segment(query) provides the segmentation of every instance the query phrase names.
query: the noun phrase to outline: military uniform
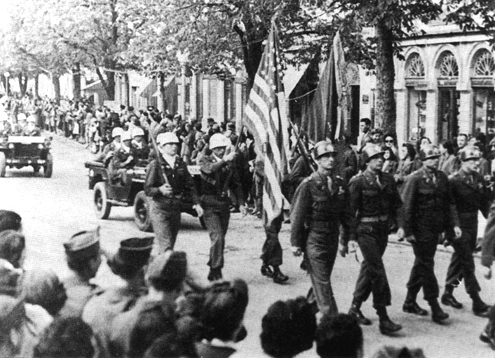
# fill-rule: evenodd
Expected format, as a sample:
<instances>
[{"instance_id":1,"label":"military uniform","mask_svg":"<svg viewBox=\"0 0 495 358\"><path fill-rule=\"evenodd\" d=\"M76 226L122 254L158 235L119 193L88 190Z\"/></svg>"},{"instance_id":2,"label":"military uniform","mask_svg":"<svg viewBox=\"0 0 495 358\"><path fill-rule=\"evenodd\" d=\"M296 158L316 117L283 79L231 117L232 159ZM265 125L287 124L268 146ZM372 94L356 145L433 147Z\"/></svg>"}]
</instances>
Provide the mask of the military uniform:
<instances>
[{"instance_id":1,"label":"military uniform","mask_svg":"<svg viewBox=\"0 0 495 358\"><path fill-rule=\"evenodd\" d=\"M339 239L339 228L342 224L344 241L348 241L349 230L352 222L349 207L349 194L348 189L343 178L334 174L328 177L320 172L315 172L303 181L297 189L293 198L291 216L291 246L302 248L308 261L308 267L316 300L320 311L324 314L328 312L334 314L338 313L331 285L331 275L338 249ZM330 188L328 178L331 180Z\"/></svg>"},{"instance_id":2,"label":"military uniform","mask_svg":"<svg viewBox=\"0 0 495 358\"><path fill-rule=\"evenodd\" d=\"M154 160L148 165L144 187L145 194L151 198L150 203L150 216L154 231L161 251L173 249L181 223L181 214L182 204L185 199L191 200L193 205L199 204L199 199L197 191L191 175L188 170L186 163L180 157L176 156L173 169L165 159L161 165L158 160ZM169 197L164 196L159 188L165 183L160 172L160 165L173 190L173 195Z\"/></svg>"},{"instance_id":3,"label":"military uniform","mask_svg":"<svg viewBox=\"0 0 495 358\"><path fill-rule=\"evenodd\" d=\"M351 209L357 225L353 227L353 233L351 237L356 237L364 259L362 263L354 294L354 303L359 304L367 300L370 294L373 293L373 305L376 309L391 305L391 293L382 258L388 243L388 236L391 226L396 219L398 210L402 204L395 182L392 176L386 173L377 174L369 170L365 170L364 172L353 177L349 184Z\"/></svg>"},{"instance_id":4,"label":"military uniform","mask_svg":"<svg viewBox=\"0 0 495 358\"><path fill-rule=\"evenodd\" d=\"M149 146L145 143L144 142L140 143L137 142L133 140L131 143L131 150L133 157L137 160L145 161L149 159L150 150Z\"/></svg>"},{"instance_id":5,"label":"military uniform","mask_svg":"<svg viewBox=\"0 0 495 358\"><path fill-rule=\"evenodd\" d=\"M115 151L113 156L110 162L108 169L110 173L112 183L119 184L126 184L126 171L134 166L135 159L132 159L129 163L125 163L131 155L132 157L132 152L130 148L124 148L124 144L120 148Z\"/></svg>"},{"instance_id":6,"label":"military uniform","mask_svg":"<svg viewBox=\"0 0 495 358\"><path fill-rule=\"evenodd\" d=\"M454 225L450 207L452 200L448 178L445 173L438 171L431 173L424 166L406 178L402 191L402 197L404 204L402 211L402 226L406 237L414 235L416 242L411 242L415 257L415 261L406 287L414 297L422 287L425 300L429 302L438 298L439 294L438 283L434 271L434 258L439 236L442 232L449 231Z\"/></svg>"},{"instance_id":7,"label":"military uniform","mask_svg":"<svg viewBox=\"0 0 495 358\"><path fill-rule=\"evenodd\" d=\"M242 193L242 189L236 168L230 163L222 161L213 154L209 155L204 155L199 159L199 163L201 170L201 205L204 210L204 222L209 232L211 241L210 256L208 264L212 270L221 270L224 265L224 259L223 254L225 243L225 238L228 228L230 216L230 201L227 193L229 189L234 193L240 205L244 205L244 199Z\"/></svg>"}]
</instances>

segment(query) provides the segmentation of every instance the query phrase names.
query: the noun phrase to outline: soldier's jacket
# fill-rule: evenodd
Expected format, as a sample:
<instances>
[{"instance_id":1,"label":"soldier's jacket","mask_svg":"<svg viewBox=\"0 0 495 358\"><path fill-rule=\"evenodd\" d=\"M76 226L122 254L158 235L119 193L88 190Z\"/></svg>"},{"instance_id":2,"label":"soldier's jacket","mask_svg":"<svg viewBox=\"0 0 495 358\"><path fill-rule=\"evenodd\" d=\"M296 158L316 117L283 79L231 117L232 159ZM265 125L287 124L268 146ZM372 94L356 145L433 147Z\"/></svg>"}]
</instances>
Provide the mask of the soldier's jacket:
<instances>
[{"instance_id":1,"label":"soldier's jacket","mask_svg":"<svg viewBox=\"0 0 495 358\"><path fill-rule=\"evenodd\" d=\"M402 203L394 178L390 174L384 173L380 173L380 185L377 181L376 174L366 169L364 172L353 177L349 184L351 211L354 218L358 222L363 218L374 218L387 217L391 224L394 224L397 218L397 210L401 207ZM354 224L352 235L354 238L356 234L356 228Z\"/></svg>"},{"instance_id":2,"label":"soldier's jacket","mask_svg":"<svg viewBox=\"0 0 495 358\"><path fill-rule=\"evenodd\" d=\"M483 176L476 172L471 175L461 169L449 178L450 188L455 211L453 211L453 215L454 223L458 224L462 222L465 214L477 214L479 209L485 218L488 216L492 197L486 186Z\"/></svg>"},{"instance_id":3,"label":"soldier's jacket","mask_svg":"<svg viewBox=\"0 0 495 358\"><path fill-rule=\"evenodd\" d=\"M349 202L349 190L343 178L334 174L331 176L332 182L332 190L328 189L327 177L319 172L315 172L301 182L294 195L291 207L291 245L305 249L307 236L306 233L307 229L327 233L338 232L339 224L342 224L343 230L342 234L343 240L348 241L349 231L352 224L352 220Z\"/></svg>"},{"instance_id":4,"label":"soldier's jacket","mask_svg":"<svg viewBox=\"0 0 495 358\"><path fill-rule=\"evenodd\" d=\"M495 257L495 200L491 205L486 225L483 242L482 241L481 264L486 267L491 267Z\"/></svg>"},{"instance_id":5,"label":"soldier's jacket","mask_svg":"<svg viewBox=\"0 0 495 358\"><path fill-rule=\"evenodd\" d=\"M455 225L450 208L453 204L448 177L445 173L437 170L435 173L435 182L424 166L407 177L401 192L402 198L404 204L401 211L401 223L404 230L405 236L410 236L419 226L427 228L433 232L440 233L448 230Z\"/></svg>"},{"instance_id":6,"label":"soldier's jacket","mask_svg":"<svg viewBox=\"0 0 495 358\"><path fill-rule=\"evenodd\" d=\"M81 317L84 307L98 289L87 281L74 273L62 280L64 287L66 291L67 299L63 307L59 312L59 315L63 317Z\"/></svg>"},{"instance_id":7,"label":"soldier's jacket","mask_svg":"<svg viewBox=\"0 0 495 358\"><path fill-rule=\"evenodd\" d=\"M176 157L174 169L173 169L165 159L161 165L156 159L150 162L147 168L144 189L146 195L161 203L172 206L180 206L183 199L191 199L194 205L199 203L199 199L197 191L191 175L188 170L186 163L180 157ZM165 197L158 188L165 184L160 172L160 164L173 190L173 197Z\"/></svg>"},{"instance_id":8,"label":"soldier's jacket","mask_svg":"<svg viewBox=\"0 0 495 358\"><path fill-rule=\"evenodd\" d=\"M115 151L113 157L111 161L111 166L113 170L122 169L129 169L133 167L134 165L134 160L131 160L128 164L124 164L131 155L132 157L132 152L131 150L127 151L121 147Z\"/></svg>"},{"instance_id":9,"label":"soldier's jacket","mask_svg":"<svg viewBox=\"0 0 495 358\"><path fill-rule=\"evenodd\" d=\"M240 205L244 205L244 199L237 170L233 164L220 161L212 154L210 155L202 155L198 162L201 172L201 203L207 206L221 206L228 205L228 190L230 189L236 197Z\"/></svg>"}]
</instances>

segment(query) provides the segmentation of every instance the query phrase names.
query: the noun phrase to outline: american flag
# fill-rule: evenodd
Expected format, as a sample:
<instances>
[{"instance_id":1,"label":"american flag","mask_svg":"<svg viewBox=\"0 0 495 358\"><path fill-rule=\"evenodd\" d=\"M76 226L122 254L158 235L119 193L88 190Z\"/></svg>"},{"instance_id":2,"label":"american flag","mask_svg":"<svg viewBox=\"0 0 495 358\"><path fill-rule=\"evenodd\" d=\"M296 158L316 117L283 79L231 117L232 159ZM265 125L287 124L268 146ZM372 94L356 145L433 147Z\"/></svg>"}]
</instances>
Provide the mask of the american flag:
<instances>
[{"instance_id":1,"label":"american flag","mask_svg":"<svg viewBox=\"0 0 495 358\"><path fill-rule=\"evenodd\" d=\"M273 22L270 32L246 107L244 124L254 136L256 152L263 153L264 170L265 174L263 194L263 202L265 225L270 225L273 219L281 215L283 209L288 209L289 205L282 193L281 186L282 181L288 170L288 158L290 157L288 123L286 116L285 99L281 71L281 63L276 26Z\"/></svg>"}]
</instances>

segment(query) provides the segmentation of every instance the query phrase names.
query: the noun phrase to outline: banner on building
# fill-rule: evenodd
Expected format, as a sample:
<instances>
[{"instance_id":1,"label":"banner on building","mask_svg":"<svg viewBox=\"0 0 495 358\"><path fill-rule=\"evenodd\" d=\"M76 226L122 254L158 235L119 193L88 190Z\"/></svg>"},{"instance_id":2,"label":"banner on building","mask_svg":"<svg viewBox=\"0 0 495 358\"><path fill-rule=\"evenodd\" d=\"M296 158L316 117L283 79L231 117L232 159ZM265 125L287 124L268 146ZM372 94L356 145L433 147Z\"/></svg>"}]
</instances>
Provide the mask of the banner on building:
<instances>
[{"instance_id":1,"label":"banner on building","mask_svg":"<svg viewBox=\"0 0 495 358\"><path fill-rule=\"evenodd\" d=\"M281 186L283 178L287 175L288 167L288 159L290 155L288 121L286 115L286 104L282 80L280 55L276 25L272 23L271 29L245 110L244 124L253 135L257 153L263 153L264 170L263 209L265 213L265 225L271 225L273 219L281 215L283 209L289 209L289 204L282 193Z\"/></svg>"}]
</instances>

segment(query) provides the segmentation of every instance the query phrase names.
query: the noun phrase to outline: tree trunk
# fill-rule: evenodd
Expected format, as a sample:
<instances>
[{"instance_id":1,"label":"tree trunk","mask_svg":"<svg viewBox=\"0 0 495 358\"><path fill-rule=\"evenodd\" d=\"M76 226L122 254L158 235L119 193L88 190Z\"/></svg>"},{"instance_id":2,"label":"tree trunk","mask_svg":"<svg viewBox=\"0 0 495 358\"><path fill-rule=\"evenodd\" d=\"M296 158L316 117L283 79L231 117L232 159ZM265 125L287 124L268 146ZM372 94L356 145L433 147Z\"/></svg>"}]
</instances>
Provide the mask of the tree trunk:
<instances>
[{"instance_id":1,"label":"tree trunk","mask_svg":"<svg viewBox=\"0 0 495 358\"><path fill-rule=\"evenodd\" d=\"M76 101L80 100L81 96L81 76L80 63L76 63L73 68L72 70L73 86L73 97Z\"/></svg>"},{"instance_id":2,"label":"tree trunk","mask_svg":"<svg viewBox=\"0 0 495 358\"><path fill-rule=\"evenodd\" d=\"M395 75L393 51L393 31L383 22L376 26L377 51L376 66L376 77L377 81L376 86L377 92L376 107L375 126L379 126L383 129L385 133L392 133L396 134L396 104L394 92L394 85Z\"/></svg>"},{"instance_id":3,"label":"tree trunk","mask_svg":"<svg viewBox=\"0 0 495 358\"><path fill-rule=\"evenodd\" d=\"M27 88L27 83L28 79L27 75L24 75L21 71L18 77L20 91L22 96L23 96L26 94Z\"/></svg>"},{"instance_id":4,"label":"tree trunk","mask_svg":"<svg viewBox=\"0 0 495 358\"><path fill-rule=\"evenodd\" d=\"M59 103L60 101L61 94L60 83L60 76L55 74L52 74L52 83L54 87L54 91L55 97L56 102Z\"/></svg>"},{"instance_id":5,"label":"tree trunk","mask_svg":"<svg viewBox=\"0 0 495 358\"><path fill-rule=\"evenodd\" d=\"M39 73L37 73L34 78L35 81L34 86L34 94L35 98L38 98L39 96Z\"/></svg>"},{"instance_id":6,"label":"tree trunk","mask_svg":"<svg viewBox=\"0 0 495 358\"><path fill-rule=\"evenodd\" d=\"M107 94L109 98L109 100L114 101L115 99L115 72L105 71L107 78L105 89Z\"/></svg>"},{"instance_id":7,"label":"tree trunk","mask_svg":"<svg viewBox=\"0 0 495 358\"><path fill-rule=\"evenodd\" d=\"M130 105L130 86L129 75L130 74L126 73L124 75L125 97L125 104L128 108Z\"/></svg>"},{"instance_id":8,"label":"tree trunk","mask_svg":"<svg viewBox=\"0 0 495 358\"><path fill-rule=\"evenodd\" d=\"M165 78L166 76L164 72L160 72L159 75L159 87L160 95L162 103L162 107L158 109L160 109L164 114L168 108L167 109L167 104L165 94Z\"/></svg>"}]
</instances>

